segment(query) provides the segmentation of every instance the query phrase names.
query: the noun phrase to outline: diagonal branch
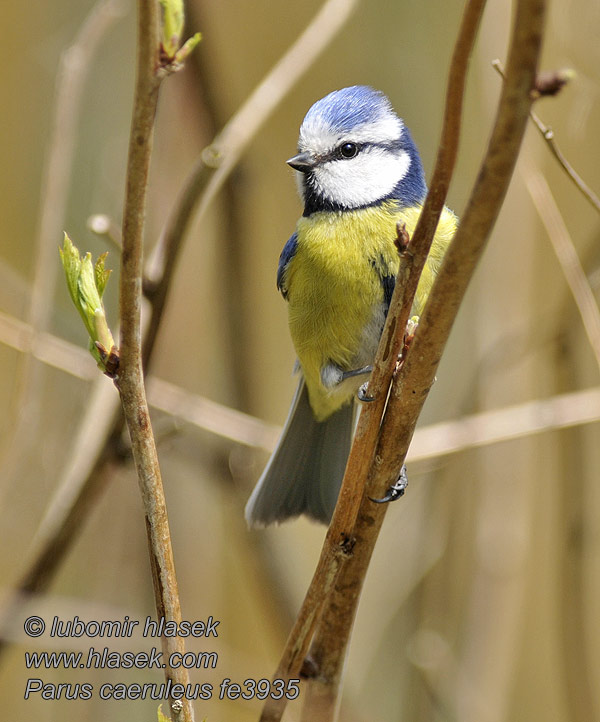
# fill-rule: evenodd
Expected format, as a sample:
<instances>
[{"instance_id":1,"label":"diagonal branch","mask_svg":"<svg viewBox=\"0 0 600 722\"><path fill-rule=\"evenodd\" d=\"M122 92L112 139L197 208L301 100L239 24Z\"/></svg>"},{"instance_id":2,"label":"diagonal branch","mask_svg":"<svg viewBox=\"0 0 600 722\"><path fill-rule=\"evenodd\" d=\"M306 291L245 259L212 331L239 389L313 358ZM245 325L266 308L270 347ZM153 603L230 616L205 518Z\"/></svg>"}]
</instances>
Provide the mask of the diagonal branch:
<instances>
[{"instance_id":1,"label":"diagonal branch","mask_svg":"<svg viewBox=\"0 0 600 722\"><path fill-rule=\"evenodd\" d=\"M148 296L152 302L152 312L144 349L144 362L151 353L156 339L164 304L170 288L170 280L192 218L201 219L231 174L243 153L269 117L300 78L329 44L349 19L359 0L326 0L308 26L252 92L248 98L199 156L185 181L161 235L161 240L150 259L148 271ZM156 282L158 278L167 280L159 286Z\"/></svg>"},{"instance_id":2,"label":"diagonal branch","mask_svg":"<svg viewBox=\"0 0 600 722\"><path fill-rule=\"evenodd\" d=\"M530 161L523 165L523 173L526 185L555 253L580 314L587 337L599 367L600 367L600 311L593 292L565 223L550 189L542 173L534 167Z\"/></svg>"},{"instance_id":3,"label":"diagonal branch","mask_svg":"<svg viewBox=\"0 0 600 722\"><path fill-rule=\"evenodd\" d=\"M420 321L413 343L393 388L388 411L390 415L398 415L407 420L412 419L415 411L420 411L426 393L432 384L441 355L468 284L499 212L516 162L532 100L530 93L534 80L541 41L544 0L519 0L509 54L506 82L501 95L497 117L487 151L472 193L455 236L447 252ZM401 441L396 437L392 444L393 430L388 430L384 423L378 451L385 447L394 452L386 458L388 478L393 477L403 460L412 432L409 427L403 432ZM368 493L377 493L377 489L383 490L388 481L384 480Z\"/></svg>"},{"instance_id":4,"label":"diagonal branch","mask_svg":"<svg viewBox=\"0 0 600 722\"><path fill-rule=\"evenodd\" d=\"M525 129L531 102L530 90L533 86L541 44L544 10L544 0L521 0L517 6L509 55L506 87L501 97L496 121L481 169L459 227L447 253L424 310L414 339L392 388L377 447L375 464L362 503L354 533L356 539L355 552L339 576L324 619L331 618L333 609L337 604L337 615L345 618L345 627L339 633L349 635L364 575L386 510L372 505L367 496L380 497L395 479L402 464L421 409L434 380L437 367L464 294L497 217L510 181ZM348 588L355 590L353 596L347 593Z\"/></svg>"},{"instance_id":5,"label":"diagonal branch","mask_svg":"<svg viewBox=\"0 0 600 722\"><path fill-rule=\"evenodd\" d=\"M552 128L544 123L538 115L532 110L530 110L530 118L543 138L553 155L575 185L597 211L600 211L600 199L577 172L567 159L558 145ZM558 71L554 76L555 87L559 88L566 83L570 76L569 71ZM504 79L504 70L500 61L497 59L491 63L494 68ZM552 94L558 91L555 90Z\"/></svg>"},{"instance_id":6,"label":"diagonal branch","mask_svg":"<svg viewBox=\"0 0 600 722\"><path fill-rule=\"evenodd\" d=\"M486 0L472 0L466 4L450 65L441 138L430 188L407 254L400 260L399 290L392 299L382 343L391 346L393 352L385 362L390 379L403 344L404 334L416 290L445 202L458 151L462 113L462 106L469 61ZM362 585L385 510L378 507L380 522L375 521L370 544L363 545L363 553L358 552L356 565L350 557L348 565L342 565L332 591L327 600L315 632L309 655L318 672L318 676L309 683L303 719L309 719L318 713L325 719L333 719L339 696L343 664ZM357 480L360 485L355 493L353 505L357 508L357 521L353 530L345 530L356 546L364 533L360 526L360 503L365 501L364 491L373 461L373 448L369 448L366 460L367 468L362 470ZM377 423L369 427L376 443L381 426ZM372 498L380 498L384 495L371 491ZM379 459L380 451L375 450L375 459ZM394 482L401 464L396 469ZM380 398L385 401L387 393ZM394 340L387 342L390 335Z\"/></svg>"},{"instance_id":7,"label":"diagonal branch","mask_svg":"<svg viewBox=\"0 0 600 722\"><path fill-rule=\"evenodd\" d=\"M590 388L494 409L418 428L412 438L407 461L414 465L475 448L563 428L594 423L600 420L600 387ZM272 453L281 432L281 428L187 390L150 374L146 381L149 405L180 421L228 440ZM81 380L90 381L98 377L97 369L88 352L80 347L46 333L37 334L26 324L0 312L0 342L18 351L31 353L38 361L58 368ZM106 395L96 391L90 395L89 405L98 411L85 420L74 446L82 449L82 453L73 457L65 475L80 478L85 460L97 456L89 446L91 438L104 438L106 433L97 429L110 414L111 407L105 408ZM69 505L70 494L59 494L46 513L46 518L54 517ZM46 538L43 521L37 535Z\"/></svg>"},{"instance_id":8,"label":"diagonal branch","mask_svg":"<svg viewBox=\"0 0 600 722\"><path fill-rule=\"evenodd\" d=\"M327 663L326 671L317 666L320 683L329 688L315 706L327 721L334 715L335 695L342 661L367 567L387 508L373 505L367 496L380 497L395 479L402 464L422 406L433 381L437 366L464 293L499 211L510 180L523 135L531 102L530 92L533 86L541 42L544 7L544 0L521 0L518 4L512 37L507 75L491 140L462 222L448 251L427 303L413 342L393 386L377 445L374 464L360 506L355 526L345 538L354 542L344 562L340 562L339 539L328 532L318 567L276 673L277 677L291 677L299 674L310 635L320 612L323 596L327 599L319 627L321 634L315 641L315 648ZM280 720L284 706L268 702L263 712L262 722ZM337 641L328 644L323 637L334 622ZM385 346L387 337L384 333L381 346ZM331 527L336 523L337 509ZM432 183L432 193L438 193ZM315 580L321 585L320 593Z\"/></svg>"},{"instance_id":9,"label":"diagonal branch","mask_svg":"<svg viewBox=\"0 0 600 722\"><path fill-rule=\"evenodd\" d=\"M600 387L592 387L581 391L570 392L476 413L418 428L412 438L407 461L413 464L428 462L469 449L487 446L518 438L600 421ZM150 406L180 421L228 440L272 453L281 432L281 428L187 390L150 374L146 379L147 393ZM89 353L82 348L47 333L35 334L29 325L0 312L0 342L18 351L31 353L37 360L66 372L79 379L89 381L97 379L98 373ZM86 464L97 455L89 440L106 437L102 424L110 417L111 406L106 407L106 395L95 389L90 395L89 406L97 410L85 419L74 445L82 453L72 457L64 475L79 478L85 475ZM51 504L45 516L49 529L54 525L49 521L70 505L70 484ZM36 534L44 540L46 526L43 521Z\"/></svg>"},{"instance_id":10,"label":"diagonal branch","mask_svg":"<svg viewBox=\"0 0 600 722\"><path fill-rule=\"evenodd\" d=\"M362 410L335 512L327 534L317 568L274 677L298 676L322 607L333 586L336 575L346 559L348 547L340 546L340 541L353 539L352 530L357 516L364 485L372 459L389 386L396 360L400 352L406 324L418 282L444 203L451 173L456 158L462 99L468 59L484 3L478 0L467 6L455 50L449 84L440 148L429 194L419 222L410 245L410 254L401 256L397 282L369 384L368 394L376 399ZM260 719L264 722L281 719L286 702L269 700ZM329 704L334 705L336 694L334 689L329 696Z\"/></svg>"}]
</instances>

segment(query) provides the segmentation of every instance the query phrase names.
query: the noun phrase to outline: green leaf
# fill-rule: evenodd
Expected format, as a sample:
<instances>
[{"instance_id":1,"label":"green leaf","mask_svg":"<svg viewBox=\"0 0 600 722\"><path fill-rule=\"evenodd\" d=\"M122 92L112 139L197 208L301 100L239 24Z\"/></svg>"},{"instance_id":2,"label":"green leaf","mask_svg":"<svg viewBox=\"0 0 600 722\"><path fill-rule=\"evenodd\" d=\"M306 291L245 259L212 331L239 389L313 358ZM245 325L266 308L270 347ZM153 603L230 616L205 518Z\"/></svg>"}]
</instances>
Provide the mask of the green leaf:
<instances>
[{"instance_id":1,"label":"green leaf","mask_svg":"<svg viewBox=\"0 0 600 722\"><path fill-rule=\"evenodd\" d=\"M94 266L96 284L100 298L102 298L109 278L112 272L111 269L105 269L104 263L107 256L108 256L108 251L99 256Z\"/></svg>"},{"instance_id":2,"label":"green leaf","mask_svg":"<svg viewBox=\"0 0 600 722\"><path fill-rule=\"evenodd\" d=\"M162 41L163 47L168 57L173 58L178 50L181 37L184 25L184 9L183 0L159 0L161 6L163 11L162 16Z\"/></svg>"},{"instance_id":3,"label":"green leaf","mask_svg":"<svg viewBox=\"0 0 600 722\"><path fill-rule=\"evenodd\" d=\"M108 325L103 304L101 300L111 271L104 268L104 262L107 254L101 255L96 262L92 264L91 254L87 253L83 258L66 233L64 237L63 246L59 251L70 296L83 321L90 338L89 349L101 369L113 376L115 372L115 359L117 352L114 346L114 340ZM108 370L105 363L110 356L112 366Z\"/></svg>"},{"instance_id":4,"label":"green leaf","mask_svg":"<svg viewBox=\"0 0 600 722\"><path fill-rule=\"evenodd\" d=\"M164 65L170 73L179 69L185 60L201 40L201 34L197 32L180 47L184 26L185 17L183 0L159 0L162 10L162 34L161 45L165 56Z\"/></svg>"},{"instance_id":5,"label":"green leaf","mask_svg":"<svg viewBox=\"0 0 600 722\"><path fill-rule=\"evenodd\" d=\"M183 46L175 53L175 63L179 64L183 63L193 50L200 42L202 38L201 33L197 32L185 42Z\"/></svg>"},{"instance_id":6,"label":"green leaf","mask_svg":"<svg viewBox=\"0 0 600 722\"><path fill-rule=\"evenodd\" d=\"M68 289L74 304L78 308L78 298L77 288L79 275L81 266L81 262L78 250L73 245L66 232L64 238L63 248L59 250L63 267L65 272Z\"/></svg>"}]
</instances>

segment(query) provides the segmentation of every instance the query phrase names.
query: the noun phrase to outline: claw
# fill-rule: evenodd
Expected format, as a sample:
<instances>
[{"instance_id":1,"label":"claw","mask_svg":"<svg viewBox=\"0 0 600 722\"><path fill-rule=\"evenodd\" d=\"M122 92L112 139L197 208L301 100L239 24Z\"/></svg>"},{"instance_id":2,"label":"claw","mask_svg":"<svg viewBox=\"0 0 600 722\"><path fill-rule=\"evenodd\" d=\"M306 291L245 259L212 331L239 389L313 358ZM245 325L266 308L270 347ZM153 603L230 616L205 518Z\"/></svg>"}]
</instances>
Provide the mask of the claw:
<instances>
[{"instance_id":1,"label":"claw","mask_svg":"<svg viewBox=\"0 0 600 722\"><path fill-rule=\"evenodd\" d=\"M369 497L370 500L375 503L387 503L398 499L403 496L408 484L408 480L405 466L403 466L398 479L394 484L389 487L384 497L380 499Z\"/></svg>"},{"instance_id":2,"label":"claw","mask_svg":"<svg viewBox=\"0 0 600 722\"><path fill-rule=\"evenodd\" d=\"M358 400L365 403L369 403L374 401L376 397L367 394L368 382L364 382L358 389L357 396Z\"/></svg>"}]
</instances>

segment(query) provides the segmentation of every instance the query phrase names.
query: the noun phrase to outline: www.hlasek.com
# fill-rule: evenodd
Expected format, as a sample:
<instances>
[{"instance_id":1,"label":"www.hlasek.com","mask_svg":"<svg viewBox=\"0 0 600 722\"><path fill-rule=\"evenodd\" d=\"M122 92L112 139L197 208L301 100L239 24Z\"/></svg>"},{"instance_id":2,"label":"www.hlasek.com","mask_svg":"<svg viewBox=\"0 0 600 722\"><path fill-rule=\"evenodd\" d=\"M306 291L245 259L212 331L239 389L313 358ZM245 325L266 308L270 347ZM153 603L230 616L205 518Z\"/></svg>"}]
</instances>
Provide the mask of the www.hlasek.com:
<instances>
[{"instance_id":1,"label":"www.hlasek.com","mask_svg":"<svg viewBox=\"0 0 600 722\"><path fill-rule=\"evenodd\" d=\"M282 680L248 679L239 684L225 677L216 689L211 683L181 684L170 680L160 683L104 683L96 688L90 683L48 683L37 677L27 679L24 695L25 699L40 698L46 700L90 700L95 692L102 700L160 700L171 699L208 700L217 695L220 700L283 698L294 700L299 694L299 679ZM28 670L51 669L166 669L215 669L219 657L216 652L173 652L168 657L168 666L161 651L154 647L148 652L118 652L105 648L91 646L86 652L25 652L25 664ZM140 622L127 618L117 621L85 622L76 617L70 621L54 617L50 629L50 637L130 637ZM141 629L143 637L205 637L218 637L217 626L221 623L210 616L207 621L183 622L177 623L161 619L157 622L148 617ZM45 621L41 617L33 616L25 619L24 628L29 637L40 637L46 629Z\"/></svg>"}]
</instances>

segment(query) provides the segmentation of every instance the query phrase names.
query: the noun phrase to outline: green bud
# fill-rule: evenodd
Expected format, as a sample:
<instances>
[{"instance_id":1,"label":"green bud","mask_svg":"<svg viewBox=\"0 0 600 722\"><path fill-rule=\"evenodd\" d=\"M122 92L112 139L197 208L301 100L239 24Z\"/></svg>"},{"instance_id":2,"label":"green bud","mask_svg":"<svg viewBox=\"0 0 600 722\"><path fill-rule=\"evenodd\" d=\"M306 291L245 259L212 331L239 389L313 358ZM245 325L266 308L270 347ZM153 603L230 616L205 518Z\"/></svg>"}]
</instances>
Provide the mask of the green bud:
<instances>
[{"instance_id":1,"label":"green bud","mask_svg":"<svg viewBox=\"0 0 600 722\"><path fill-rule=\"evenodd\" d=\"M183 0L159 0L162 10L162 34L161 47L163 56L161 60L163 70L168 74L179 70L185 60L201 40L201 33L196 33L180 47L184 26L184 7Z\"/></svg>"},{"instance_id":2,"label":"green bud","mask_svg":"<svg viewBox=\"0 0 600 722\"><path fill-rule=\"evenodd\" d=\"M107 254L102 254L93 265L90 252L83 257L65 232L63 246L59 251L66 278L67 286L72 300L82 319L90 338L90 351L101 369L114 376L116 351L113 337L107 323L102 297L111 271L104 268L104 262ZM107 366L106 360L111 357L110 370Z\"/></svg>"},{"instance_id":3,"label":"green bud","mask_svg":"<svg viewBox=\"0 0 600 722\"><path fill-rule=\"evenodd\" d=\"M175 57L175 64L182 64L194 49L200 42L202 38L201 33L197 32L185 42L181 48L176 52Z\"/></svg>"},{"instance_id":4,"label":"green bud","mask_svg":"<svg viewBox=\"0 0 600 722\"><path fill-rule=\"evenodd\" d=\"M164 51L169 58L173 58L179 48L180 40L183 32L184 20L184 9L183 0L159 0L162 10L162 43Z\"/></svg>"}]
</instances>

